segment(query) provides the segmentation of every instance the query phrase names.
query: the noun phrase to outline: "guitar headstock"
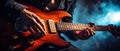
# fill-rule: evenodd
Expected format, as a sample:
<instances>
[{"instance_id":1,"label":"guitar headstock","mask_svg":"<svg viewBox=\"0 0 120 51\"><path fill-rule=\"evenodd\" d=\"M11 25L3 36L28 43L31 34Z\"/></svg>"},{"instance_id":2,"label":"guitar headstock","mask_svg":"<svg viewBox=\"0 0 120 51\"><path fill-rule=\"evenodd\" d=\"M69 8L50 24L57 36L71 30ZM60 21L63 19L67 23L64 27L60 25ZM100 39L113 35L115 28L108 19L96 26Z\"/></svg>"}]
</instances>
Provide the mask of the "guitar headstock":
<instances>
[{"instance_id":1,"label":"guitar headstock","mask_svg":"<svg viewBox=\"0 0 120 51\"><path fill-rule=\"evenodd\" d=\"M115 26L117 25L110 24L109 27L109 32L111 32L113 36L120 36L120 26Z\"/></svg>"}]
</instances>

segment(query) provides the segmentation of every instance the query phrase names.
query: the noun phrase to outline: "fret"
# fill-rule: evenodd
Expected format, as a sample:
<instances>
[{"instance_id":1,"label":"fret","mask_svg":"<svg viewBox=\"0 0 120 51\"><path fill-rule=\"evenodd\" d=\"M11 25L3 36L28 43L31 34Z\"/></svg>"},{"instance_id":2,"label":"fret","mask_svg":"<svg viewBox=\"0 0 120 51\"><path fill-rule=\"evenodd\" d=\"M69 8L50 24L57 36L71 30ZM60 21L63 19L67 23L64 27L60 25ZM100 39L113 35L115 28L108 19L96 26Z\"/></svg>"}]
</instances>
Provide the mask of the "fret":
<instances>
[{"instance_id":1,"label":"fret","mask_svg":"<svg viewBox=\"0 0 120 51\"><path fill-rule=\"evenodd\" d=\"M85 29L85 28L83 24L81 24L81 30Z\"/></svg>"},{"instance_id":2,"label":"fret","mask_svg":"<svg viewBox=\"0 0 120 51\"><path fill-rule=\"evenodd\" d=\"M56 23L58 31L71 31L82 30L90 26L87 25L89 24L78 24L68 23L64 23L60 22L62 23Z\"/></svg>"},{"instance_id":3,"label":"fret","mask_svg":"<svg viewBox=\"0 0 120 51\"><path fill-rule=\"evenodd\" d=\"M90 27L88 24L78 24L79 29L82 30Z\"/></svg>"},{"instance_id":4,"label":"fret","mask_svg":"<svg viewBox=\"0 0 120 51\"><path fill-rule=\"evenodd\" d=\"M77 25L73 26L76 28L74 29L78 29L78 26Z\"/></svg>"},{"instance_id":5,"label":"fret","mask_svg":"<svg viewBox=\"0 0 120 51\"><path fill-rule=\"evenodd\" d=\"M56 23L57 29L59 31L70 31L83 30L87 28L91 28L96 31L103 31L108 30L108 26L96 26L90 27L90 25L88 24L78 24L70 23L66 23L60 22L62 23Z\"/></svg>"},{"instance_id":6,"label":"fret","mask_svg":"<svg viewBox=\"0 0 120 51\"><path fill-rule=\"evenodd\" d=\"M81 25L82 24L78 25L80 24L77 24L78 28L81 29Z\"/></svg>"},{"instance_id":7,"label":"fret","mask_svg":"<svg viewBox=\"0 0 120 51\"><path fill-rule=\"evenodd\" d=\"M74 25L72 24L68 24L71 25L71 30L73 30L74 29Z\"/></svg>"},{"instance_id":8,"label":"fret","mask_svg":"<svg viewBox=\"0 0 120 51\"><path fill-rule=\"evenodd\" d=\"M82 23L81 26L82 24L81 29L84 29L84 25Z\"/></svg>"}]
</instances>

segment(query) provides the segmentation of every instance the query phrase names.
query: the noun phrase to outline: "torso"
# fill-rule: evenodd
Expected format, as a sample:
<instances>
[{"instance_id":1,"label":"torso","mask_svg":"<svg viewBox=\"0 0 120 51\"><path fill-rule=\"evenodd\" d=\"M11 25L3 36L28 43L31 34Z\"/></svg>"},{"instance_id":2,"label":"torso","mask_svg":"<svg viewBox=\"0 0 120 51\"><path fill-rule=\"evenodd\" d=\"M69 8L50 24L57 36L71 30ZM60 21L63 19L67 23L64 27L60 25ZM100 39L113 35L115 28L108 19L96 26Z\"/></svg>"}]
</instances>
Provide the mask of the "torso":
<instances>
[{"instance_id":1,"label":"torso","mask_svg":"<svg viewBox=\"0 0 120 51\"><path fill-rule=\"evenodd\" d=\"M72 2L74 2L75 0L23 0L22 2L21 0L16 0L17 2L22 3L24 4L25 3L25 4L33 5L34 6L40 9L40 10L44 10L44 11L53 11L53 10L65 10L66 11L66 10L69 10L68 6L72 6L70 4L72 4ZM55 3L54 4L51 4L52 1L55 1ZM46 7L48 7L50 10L46 10ZM73 4L74 4L74 3Z\"/></svg>"}]
</instances>

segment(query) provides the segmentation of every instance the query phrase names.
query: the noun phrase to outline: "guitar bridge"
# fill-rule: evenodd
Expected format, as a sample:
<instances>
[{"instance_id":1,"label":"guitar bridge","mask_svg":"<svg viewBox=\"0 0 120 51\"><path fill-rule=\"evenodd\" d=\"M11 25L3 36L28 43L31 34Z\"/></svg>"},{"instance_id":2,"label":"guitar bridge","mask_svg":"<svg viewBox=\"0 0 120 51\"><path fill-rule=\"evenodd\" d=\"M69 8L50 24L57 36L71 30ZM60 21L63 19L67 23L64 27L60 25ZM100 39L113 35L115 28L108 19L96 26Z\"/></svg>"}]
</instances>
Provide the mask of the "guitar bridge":
<instances>
[{"instance_id":1,"label":"guitar bridge","mask_svg":"<svg viewBox=\"0 0 120 51\"><path fill-rule=\"evenodd\" d=\"M54 20L50 20L49 18L48 23L48 28L50 33L56 33L57 32Z\"/></svg>"}]
</instances>

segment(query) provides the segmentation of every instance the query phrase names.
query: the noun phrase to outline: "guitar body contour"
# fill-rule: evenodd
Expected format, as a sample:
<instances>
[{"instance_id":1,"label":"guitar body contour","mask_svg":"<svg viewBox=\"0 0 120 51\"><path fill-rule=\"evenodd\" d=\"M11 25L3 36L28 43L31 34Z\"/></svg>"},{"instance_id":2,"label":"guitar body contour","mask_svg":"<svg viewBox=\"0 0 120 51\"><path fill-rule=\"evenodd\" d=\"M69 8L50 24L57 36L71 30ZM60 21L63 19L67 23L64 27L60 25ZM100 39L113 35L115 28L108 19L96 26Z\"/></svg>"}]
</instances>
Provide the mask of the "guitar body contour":
<instances>
[{"instance_id":1,"label":"guitar body contour","mask_svg":"<svg viewBox=\"0 0 120 51\"><path fill-rule=\"evenodd\" d=\"M34 40L34 44L28 47L22 48L20 48L21 46L22 45L18 43L17 45L15 44L16 50L17 48L21 50L18 50L18 51L22 50L20 51L34 51L38 48L42 46L44 44L49 43L54 44L60 46L69 46L70 44L70 43L63 40L59 37L59 32L56 30L56 32L52 33L49 32L49 28L50 26L48 24L48 20L52 20L56 23L57 22L61 22L61 20L65 17L70 17L72 16L68 13L64 11L59 11L45 12L41 11L38 9L32 6L28 5L26 5L30 10L31 11L35 13L35 14L39 16L39 18L45 20L43 21L45 25L45 32L44 36L38 39ZM8 21L4 20L0 18L0 25L1 23L0 28L0 38L1 36L0 41L1 39L0 45L1 51L9 51L8 49L12 42L10 41L12 41L11 37L13 34L17 34L18 32L17 33L13 24L12 24ZM84 24L78 24L66 23L62 23L64 25L59 27L55 26L57 27L56 29L61 28L61 29L58 30L61 30L62 28L62 32L63 30L63 28L68 31L69 29L69 31L74 30L81 30L87 28L85 27L90 28L91 28L96 31L108 31L108 30L114 35L120 36L120 28L115 26L115 28L113 25L105 26L101 26L97 25L99 26L94 26L92 27L88 25ZM24 35L24 37L26 37L32 34L30 32L29 30L25 32L20 33ZM21 40L25 41L23 37ZM76 28L76 24L77 26L79 28ZM60 23L59 23L60 26L62 24ZM1 50L1 49L5 49L6 50ZM17 42L12 43L14 44L15 43ZM19 39L18 41L20 42ZM25 43L27 43L26 41ZM66 27L67 26L69 27Z\"/></svg>"},{"instance_id":2,"label":"guitar body contour","mask_svg":"<svg viewBox=\"0 0 120 51\"><path fill-rule=\"evenodd\" d=\"M33 12L41 18L39 19L43 19L45 23L46 30L45 35L41 38L34 41L34 44L26 49L24 50L27 51L33 51L40 47L41 46L46 43L50 43L61 46L68 46L71 44L68 42L66 42L60 38L58 34L60 33L55 33L53 34L49 33L47 23L46 24L47 20L52 19L50 20L54 20L54 22L60 22L62 18L66 16L70 17L72 16L68 13L64 11L60 11L46 12L40 11L40 10L32 6L28 5L26 5L31 11L32 9L32 13ZM23 34L29 34L27 33L29 32L25 33Z\"/></svg>"}]
</instances>

